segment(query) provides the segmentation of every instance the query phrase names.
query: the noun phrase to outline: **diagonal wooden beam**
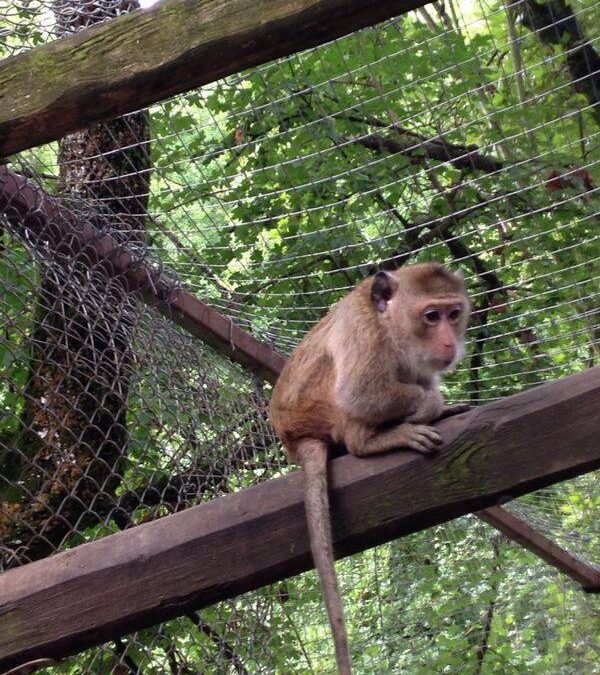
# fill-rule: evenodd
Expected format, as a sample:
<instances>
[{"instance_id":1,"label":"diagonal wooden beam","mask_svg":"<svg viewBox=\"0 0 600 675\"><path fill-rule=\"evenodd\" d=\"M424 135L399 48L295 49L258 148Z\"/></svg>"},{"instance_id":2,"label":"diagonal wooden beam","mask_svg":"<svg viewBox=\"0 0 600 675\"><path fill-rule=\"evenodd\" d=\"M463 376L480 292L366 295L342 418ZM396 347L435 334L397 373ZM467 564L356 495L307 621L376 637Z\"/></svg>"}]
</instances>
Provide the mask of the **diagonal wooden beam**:
<instances>
[{"instance_id":1,"label":"diagonal wooden beam","mask_svg":"<svg viewBox=\"0 0 600 675\"><path fill-rule=\"evenodd\" d=\"M157 308L162 314L232 359L273 384L285 365L285 357L273 348L262 343L221 314L178 286L175 282L150 265L148 261L125 250L106 232L99 231L92 222L79 218L56 199L4 166L0 166L0 210L21 236L38 247L53 251L55 256L64 256L67 262L79 257L91 266L102 264L108 273L121 278L131 290L140 292L146 303ZM555 544L547 546L541 541L545 538L524 522L510 514L503 519L504 510L500 506L477 515L504 533L568 575L586 588L593 584L596 573L595 568L575 558ZM513 527L508 527L505 520L510 517Z\"/></svg>"},{"instance_id":2,"label":"diagonal wooden beam","mask_svg":"<svg viewBox=\"0 0 600 675\"><path fill-rule=\"evenodd\" d=\"M582 586L583 590L590 592L600 592L600 569L598 565L588 563L562 548L509 511L495 505L474 514L539 557L566 574Z\"/></svg>"},{"instance_id":3,"label":"diagonal wooden beam","mask_svg":"<svg viewBox=\"0 0 600 675\"><path fill-rule=\"evenodd\" d=\"M100 643L307 570L312 566L303 503L302 476L296 473L239 492L8 571L0 576L0 671L35 658L60 658ZM365 460L347 455L331 461L332 511L336 552L341 557L457 517L600 467L600 368L595 368L441 421L437 427L445 442L439 454L429 459L412 452L390 453Z\"/></svg>"},{"instance_id":4,"label":"diagonal wooden beam","mask_svg":"<svg viewBox=\"0 0 600 675\"><path fill-rule=\"evenodd\" d=\"M166 0L149 9L138 10L0 62L0 158L60 137L103 120L119 116L250 67L309 48L427 4L432 0Z\"/></svg>"}]
</instances>

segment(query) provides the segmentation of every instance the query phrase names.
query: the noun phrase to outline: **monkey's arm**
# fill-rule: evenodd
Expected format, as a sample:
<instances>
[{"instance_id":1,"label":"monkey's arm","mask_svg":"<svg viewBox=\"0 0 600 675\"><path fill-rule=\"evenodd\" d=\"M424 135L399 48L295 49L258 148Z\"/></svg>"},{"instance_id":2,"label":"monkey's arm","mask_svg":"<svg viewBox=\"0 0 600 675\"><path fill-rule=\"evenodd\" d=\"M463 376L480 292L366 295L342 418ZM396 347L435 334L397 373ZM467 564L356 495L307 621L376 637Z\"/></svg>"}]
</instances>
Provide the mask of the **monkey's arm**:
<instances>
[{"instance_id":1,"label":"monkey's arm","mask_svg":"<svg viewBox=\"0 0 600 675\"><path fill-rule=\"evenodd\" d=\"M437 387L427 389L417 386L418 391L413 393L412 404L412 409L404 418L406 422L419 423L429 423L444 416L449 407L445 405L442 395ZM411 394L412 388L417 385L402 385L405 387L411 386ZM452 412L447 414L453 414Z\"/></svg>"},{"instance_id":2,"label":"monkey's arm","mask_svg":"<svg viewBox=\"0 0 600 675\"><path fill-rule=\"evenodd\" d=\"M427 454L434 452L441 439L438 432L426 424L442 416L450 407L445 406L442 395L437 388L427 389L418 385L395 382L390 386L382 387L376 396L372 391L369 400L371 404L367 409L364 405L366 398L362 399L363 407L361 416L346 416L343 435L345 444L349 452L357 456L365 456L403 447ZM380 430L378 426L390 421L399 419L405 422L390 429ZM363 416L368 412L368 417ZM382 397L384 391L386 396Z\"/></svg>"},{"instance_id":3,"label":"monkey's arm","mask_svg":"<svg viewBox=\"0 0 600 675\"><path fill-rule=\"evenodd\" d=\"M439 393L426 391L421 385L402 383L394 379L383 377L375 378L366 372L363 377L353 379L341 378L336 384L335 395L338 406L348 418L360 420L367 426L378 426L390 421L402 419L407 421L426 422L436 418L442 412L444 405Z\"/></svg>"}]
</instances>

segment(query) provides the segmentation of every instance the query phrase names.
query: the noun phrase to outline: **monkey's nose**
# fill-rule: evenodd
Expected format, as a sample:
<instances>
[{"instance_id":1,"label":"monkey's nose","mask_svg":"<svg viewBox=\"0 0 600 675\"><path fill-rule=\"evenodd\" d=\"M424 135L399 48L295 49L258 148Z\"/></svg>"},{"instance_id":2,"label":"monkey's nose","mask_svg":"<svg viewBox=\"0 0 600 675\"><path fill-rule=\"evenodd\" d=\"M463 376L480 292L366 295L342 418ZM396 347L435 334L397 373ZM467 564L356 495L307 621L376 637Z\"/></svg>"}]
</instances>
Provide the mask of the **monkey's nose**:
<instances>
[{"instance_id":1,"label":"monkey's nose","mask_svg":"<svg viewBox=\"0 0 600 675\"><path fill-rule=\"evenodd\" d=\"M455 345L447 346L443 357L444 367L448 367L453 362L456 357L457 351Z\"/></svg>"}]
</instances>

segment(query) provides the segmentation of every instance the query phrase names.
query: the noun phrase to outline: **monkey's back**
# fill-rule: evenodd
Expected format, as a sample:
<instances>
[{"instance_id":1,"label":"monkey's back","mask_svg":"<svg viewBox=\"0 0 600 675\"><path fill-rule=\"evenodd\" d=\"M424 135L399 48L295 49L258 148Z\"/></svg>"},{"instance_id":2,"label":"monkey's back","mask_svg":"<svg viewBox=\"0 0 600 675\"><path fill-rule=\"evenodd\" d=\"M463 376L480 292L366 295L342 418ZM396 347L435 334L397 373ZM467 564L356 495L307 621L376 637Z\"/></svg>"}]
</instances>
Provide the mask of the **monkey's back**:
<instances>
[{"instance_id":1,"label":"monkey's back","mask_svg":"<svg viewBox=\"0 0 600 675\"><path fill-rule=\"evenodd\" d=\"M269 415L276 432L282 439L288 451L291 461L295 461L295 451L298 441L304 438L315 438L326 442L339 441L337 430L339 413L333 404L334 364L333 358L324 348L323 333L329 330L334 315L329 314L320 321L307 335L294 352L288 361L275 385L269 408Z\"/></svg>"}]
</instances>

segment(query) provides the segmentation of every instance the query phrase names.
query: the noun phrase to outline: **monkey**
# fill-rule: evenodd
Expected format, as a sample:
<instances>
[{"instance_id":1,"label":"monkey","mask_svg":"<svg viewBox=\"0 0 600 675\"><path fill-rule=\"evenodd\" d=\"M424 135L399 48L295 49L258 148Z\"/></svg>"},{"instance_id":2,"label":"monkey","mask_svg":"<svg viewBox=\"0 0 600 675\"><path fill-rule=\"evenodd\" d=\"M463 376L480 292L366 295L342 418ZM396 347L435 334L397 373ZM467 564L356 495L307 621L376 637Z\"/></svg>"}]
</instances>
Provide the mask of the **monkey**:
<instances>
[{"instance_id":1,"label":"monkey","mask_svg":"<svg viewBox=\"0 0 600 675\"><path fill-rule=\"evenodd\" d=\"M360 283L309 331L286 363L273 389L269 410L271 423L286 448L289 460L300 465L304 474L304 500L312 555L319 577L333 637L337 667L340 675L351 675L351 664L344 616L335 569L327 481L328 450L342 444L352 456L363 457L397 448L410 449L426 455L435 453L442 439L429 422L468 410L464 405L446 406L439 390L441 373L452 368L463 355L470 305L462 273L450 271L439 263L431 262L407 266L391 272L380 271Z\"/></svg>"}]
</instances>

